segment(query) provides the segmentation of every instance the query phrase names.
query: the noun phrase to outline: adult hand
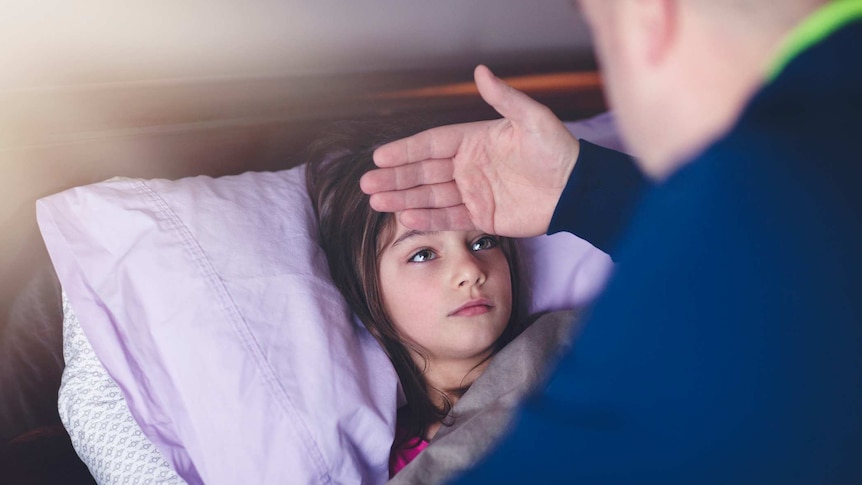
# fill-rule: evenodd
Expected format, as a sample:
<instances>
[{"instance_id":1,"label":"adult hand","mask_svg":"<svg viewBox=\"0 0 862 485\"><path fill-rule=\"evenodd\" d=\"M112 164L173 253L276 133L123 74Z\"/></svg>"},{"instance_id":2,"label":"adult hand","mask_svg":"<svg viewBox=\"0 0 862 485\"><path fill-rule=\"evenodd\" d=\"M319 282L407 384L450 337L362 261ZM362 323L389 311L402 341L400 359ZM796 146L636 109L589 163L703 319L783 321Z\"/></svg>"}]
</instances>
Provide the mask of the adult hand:
<instances>
[{"instance_id":1,"label":"adult hand","mask_svg":"<svg viewBox=\"0 0 862 485\"><path fill-rule=\"evenodd\" d=\"M546 232L557 203L578 157L580 144L549 109L496 78L486 66L477 66L474 75L479 93L504 118L496 120L437 127L379 147L373 155L378 168L363 175L361 189L371 196L371 207L381 212L398 212L403 225L420 230L481 230L489 233L514 237L535 236Z\"/></svg>"}]
</instances>

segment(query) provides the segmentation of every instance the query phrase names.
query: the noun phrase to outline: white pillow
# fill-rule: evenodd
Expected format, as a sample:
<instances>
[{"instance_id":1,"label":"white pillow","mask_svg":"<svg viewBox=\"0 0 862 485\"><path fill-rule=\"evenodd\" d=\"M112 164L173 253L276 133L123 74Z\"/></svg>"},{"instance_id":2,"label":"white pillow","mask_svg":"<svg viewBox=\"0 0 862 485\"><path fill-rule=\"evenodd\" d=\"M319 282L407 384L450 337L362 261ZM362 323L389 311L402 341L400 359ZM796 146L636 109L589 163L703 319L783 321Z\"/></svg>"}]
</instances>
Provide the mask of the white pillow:
<instances>
[{"instance_id":1,"label":"white pillow","mask_svg":"<svg viewBox=\"0 0 862 485\"><path fill-rule=\"evenodd\" d=\"M99 485L118 485L130 483L176 485L185 483L176 473L154 445L143 433L127 407L123 394L99 361L81 329L77 318L64 293L63 298L63 352L65 367L58 396L58 409L63 425L69 433L73 446Z\"/></svg>"}]
</instances>

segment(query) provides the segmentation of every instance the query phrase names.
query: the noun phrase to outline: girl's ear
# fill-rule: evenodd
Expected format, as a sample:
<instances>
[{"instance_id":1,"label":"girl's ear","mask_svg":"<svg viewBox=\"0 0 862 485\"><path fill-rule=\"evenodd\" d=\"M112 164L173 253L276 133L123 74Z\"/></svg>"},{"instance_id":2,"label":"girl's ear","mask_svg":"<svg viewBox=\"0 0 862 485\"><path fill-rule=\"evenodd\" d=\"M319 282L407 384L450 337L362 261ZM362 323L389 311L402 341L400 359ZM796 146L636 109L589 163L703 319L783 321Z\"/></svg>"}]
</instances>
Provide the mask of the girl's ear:
<instances>
[{"instance_id":1,"label":"girl's ear","mask_svg":"<svg viewBox=\"0 0 862 485\"><path fill-rule=\"evenodd\" d=\"M625 17L619 26L624 30L620 33L628 51L647 67L655 67L663 63L672 49L677 38L679 17L679 9L678 0L628 0L621 14Z\"/></svg>"}]
</instances>

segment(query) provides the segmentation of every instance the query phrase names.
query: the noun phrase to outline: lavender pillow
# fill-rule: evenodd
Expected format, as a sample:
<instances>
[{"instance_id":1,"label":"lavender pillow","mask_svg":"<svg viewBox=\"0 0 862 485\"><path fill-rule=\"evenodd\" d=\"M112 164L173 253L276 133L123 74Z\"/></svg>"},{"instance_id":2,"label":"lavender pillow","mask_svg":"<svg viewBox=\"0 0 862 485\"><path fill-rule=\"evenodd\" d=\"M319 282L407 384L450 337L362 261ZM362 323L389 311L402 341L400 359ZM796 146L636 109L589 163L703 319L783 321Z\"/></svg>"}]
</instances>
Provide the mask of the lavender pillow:
<instances>
[{"instance_id":1,"label":"lavender pillow","mask_svg":"<svg viewBox=\"0 0 862 485\"><path fill-rule=\"evenodd\" d=\"M383 483L388 477L388 454L393 435L398 385L394 369L370 335L352 319L347 306L329 278L328 267L316 239L315 219L304 186L304 167L286 171L245 174L220 178L196 177L174 181L118 179L66 191L37 201L37 215L42 234L65 292L95 353L122 391L131 412L145 434L188 484L279 483L289 476L291 483ZM572 308L591 298L601 286L611 265L609 257L574 236L561 234L522 242L533 288L532 311ZM578 135L579 126L612 142L616 139L611 118L606 117L568 125Z\"/></svg>"}]
</instances>

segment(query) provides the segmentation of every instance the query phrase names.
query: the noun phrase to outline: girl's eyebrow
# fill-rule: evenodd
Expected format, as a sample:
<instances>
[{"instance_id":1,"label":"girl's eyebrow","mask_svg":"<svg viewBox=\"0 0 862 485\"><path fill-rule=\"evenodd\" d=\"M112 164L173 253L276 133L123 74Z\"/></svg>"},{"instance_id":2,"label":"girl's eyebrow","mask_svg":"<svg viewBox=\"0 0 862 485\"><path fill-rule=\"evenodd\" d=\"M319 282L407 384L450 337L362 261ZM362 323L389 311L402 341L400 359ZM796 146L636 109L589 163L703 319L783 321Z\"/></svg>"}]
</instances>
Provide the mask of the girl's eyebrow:
<instances>
[{"instance_id":1,"label":"girl's eyebrow","mask_svg":"<svg viewBox=\"0 0 862 485\"><path fill-rule=\"evenodd\" d=\"M391 247L394 247L404 241L411 238L420 236L431 235L435 235L440 231L430 231L430 232L415 230L409 230L400 236L392 243Z\"/></svg>"}]
</instances>

